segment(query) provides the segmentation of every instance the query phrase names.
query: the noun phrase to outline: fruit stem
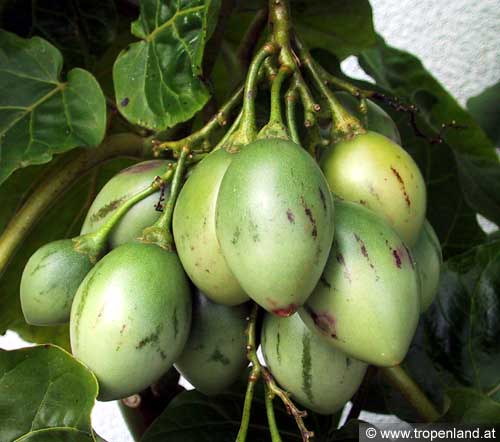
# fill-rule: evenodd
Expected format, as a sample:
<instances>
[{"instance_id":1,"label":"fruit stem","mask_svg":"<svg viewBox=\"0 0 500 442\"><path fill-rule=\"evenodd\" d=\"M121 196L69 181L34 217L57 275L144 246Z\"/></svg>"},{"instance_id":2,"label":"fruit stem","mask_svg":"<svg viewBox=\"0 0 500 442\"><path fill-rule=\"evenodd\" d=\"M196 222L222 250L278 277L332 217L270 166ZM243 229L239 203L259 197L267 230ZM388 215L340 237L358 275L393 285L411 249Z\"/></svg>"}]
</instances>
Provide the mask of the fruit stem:
<instances>
[{"instance_id":1,"label":"fruit stem","mask_svg":"<svg viewBox=\"0 0 500 442\"><path fill-rule=\"evenodd\" d=\"M149 140L131 133L113 135L106 138L101 145L93 149L87 149L69 154L70 160L61 167L57 164L45 177L35 189L30 196L12 218L0 237L0 277L18 247L47 210L79 180L95 167L117 157L126 157L143 158L151 155L151 145Z\"/></svg>"},{"instance_id":2,"label":"fruit stem","mask_svg":"<svg viewBox=\"0 0 500 442\"><path fill-rule=\"evenodd\" d=\"M169 196L162 215L153 226L144 229L142 236L139 238L141 242L153 243L167 250L173 251L175 248L173 237L170 226L171 226L172 218L175 205L181 187L181 182L183 178L187 158L190 151L186 145L180 152L180 155L175 166L175 171L173 174L171 187Z\"/></svg>"},{"instance_id":3,"label":"fruit stem","mask_svg":"<svg viewBox=\"0 0 500 442\"><path fill-rule=\"evenodd\" d=\"M75 249L80 252L88 255L92 263L95 263L105 252L107 245L107 239L111 231L116 225L130 209L134 205L165 186L172 178L174 172L173 167L173 163L169 163L168 170L161 176L157 176L151 184L146 188L136 193L125 201L101 227L97 231L79 236L73 239Z\"/></svg>"},{"instance_id":4,"label":"fruit stem","mask_svg":"<svg viewBox=\"0 0 500 442\"><path fill-rule=\"evenodd\" d=\"M276 421L273 404L273 395L266 384L265 389L265 398L266 412L268 421L269 429L271 436L271 442L283 442L279 432Z\"/></svg>"},{"instance_id":5,"label":"fruit stem","mask_svg":"<svg viewBox=\"0 0 500 442\"><path fill-rule=\"evenodd\" d=\"M331 90L327 87L327 83L321 76L319 68L309 51L299 37L295 36L295 42L299 52L300 60L310 73L314 80L318 88L327 101L331 112L333 122L332 129L332 137L334 142L352 138L352 137L366 132L359 120L344 109Z\"/></svg>"},{"instance_id":6,"label":"fruit stem","mask_svg":"<svg viewBox=\"0 0 500 442\"><path fill-rule=\"evenodd\" d=\"M299 93L304 110L304 126L307 128L311 127L315 124L316 120L316 113L320 111L321 109L320 105L315 102L312 95L310 90L300 72L296 71L294 74L292 85L296 86Z\"/></svg>"},{"instance_id":7,"label":"fruit stem","mask_svg":"<svg viewBox=\"0 0 500 442\"><path fill-rule=\"evenodd\" d=\"M274 43L268 42L256 54L250 65L246 79L243 100L243 112L240 129L233 134L233 138L238 144L245 145L254 140L257 134L255 111L255 100L257 92L257 86L260 68L265 59L276 52L277 48Z\"/></svg>"},{"instance_id":8,"label":"fruit stem","mask_svg":"<svg viewBox=\"0 0 500 442\"><path fill-rule=\"evenodd\" d=\"M230 128L223 137L217 144L214 148L213 151L215 151L225 146L231 138L232 136L239 126L242 118L243 112L244 111L240 111Z\"/></svg>"},{"instance_id":9,"label":"fruit stem","mask_svg":"<svg viewBox=\"0 0 500 442\"><path fill-rule=\"evenodd\" d=\"M273 41L280 47L279 60L281 66L286 66L290 71L294 72L297 68L296 59L291 49L290 37L292 24L290 14L290 10L288 0L269 0L269 21L272 26Z\"/></svg>"},{"instance_id":10,"label":"fruit stem","mask_svg":"<svg viewBox=\"0 0 500 442\"><path fill-rule=\"evenodd\" d=\"M344 90L357 98L362 99L370 98L376 92L359 88L358 87L343 79L337 77L326 71L323 67L318 64L317 66L318 72L323 81L329 84L334 85L343 90Z\"/></svg>"},{"instance_id":11,"label":"fruit stem","mask_svg":"<svg viewBox=\"0 0 500 442\"><path fill-rule=\"evenodd\" d=\"M380 368L381 372L390 383L397 389L414 408L421 417L427 422L435 422L441 415L434 405L427 397L417 384L400 365L397 366Z\"/></svg>"},{"instance_id":12,"label":"fruit stem","mask_svg":"<svg viewBox=\"0 0 500 442\"><path fill-rule=\"evenodd\" d=\"M277 75L272 84L271 93L271 109L269 123L279 125L283 125L283 120L281 106L281 101L280 96L283 83L287 77L291 74L291 70L286 66L282 65L279 70Z\"/></svg>"},{"instance_id":13,"label":"fruit stem","mask_svg":"<svg viewBox=\"0 0 500 442\"><path fill-rule=\"evenodd\" d=\"M243 95L243 86L240 86L229 99L207 123L207 124L197 131L182 139L178 140L171 140L162 142L155 145L153 149L155 155L159 156L162 151L171 150L179 153L186 145L191 149L196 146L202 141L206 140L217 128L226 126L230 115L234 107L235 107L241 102Z\"/></svg>"},{"instance_id":14,"label":"fruit stem","mask_svg":"<svg viewBox=\"0 0 500 442\"><path fill-rule=\"evenodd\" d=\"M292 84L287 91L285 95L286 109L286 116L288 129L290 133L291 140L300 145L300 140L297 128L295 111L296 109L296 103L298 98L297 87Z\"/></svg>"}]
</instances>

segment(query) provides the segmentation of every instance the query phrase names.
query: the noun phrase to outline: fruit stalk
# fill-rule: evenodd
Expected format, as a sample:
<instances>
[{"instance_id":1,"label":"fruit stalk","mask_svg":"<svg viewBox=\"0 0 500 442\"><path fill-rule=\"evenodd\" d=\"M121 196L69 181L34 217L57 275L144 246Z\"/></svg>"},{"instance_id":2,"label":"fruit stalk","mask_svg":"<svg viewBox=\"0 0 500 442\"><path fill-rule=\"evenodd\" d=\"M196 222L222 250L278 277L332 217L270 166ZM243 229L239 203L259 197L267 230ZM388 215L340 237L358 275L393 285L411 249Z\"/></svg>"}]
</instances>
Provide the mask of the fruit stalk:
<instances>
[{"instance_id":1,"label":"fruit stalk","mask_svg":"<svg viewBox=\"0 0 500 442\"><path fill-rule=\"evenodd\" d=\"M76 182L95 167L117 157L128 157L143 158L151 155L151 147L147 139L131 133L113 135L107 138L100 146L94 149L87 149L74 155L64 166L52 173L48 174L11 220L0 237L0 276L1 276L14 252L26 237L43 214Z\"/></svg>"},{"instance_id":2,"label":"fruit stalk","mask_svg":"<svg viewBox=\"0 0 500 442\"><path fill-rule=\"evenodd\" d=\"M359 120L345 110L329 88L320 73L320 71L315 61L312 57L309 51L299 37L295 36L295 42L299 52L299 56L302 63L308 70L322 95L326 98L331 112L333 122L332 129L332 134L335 141L340 141L345 139L349 139L358 134L365 133L365 130Z\"/></svg>"},{"instance_id":3,"label":"fruit stalk","mask_svg":"<svg viewBox=\"0 0 500 442\"><path fill-rule=\"evenodd\" d=\"M397 366L381 368L380 370L385 377L405 398L414 408L421 417L427 422L433 422L439 419L441 414L427 397L425 394L416 383L400 365Z\"/></svg>"},{"instance_id":4,"label":"fruit stalk","mask_svg":"<svg viewBox=\"0 0 500 442\"><path fill-rule=\"evenodd\" d=\"M276 421L275 416L273 404L273 395L266 384L265 389L265 401L266 411L271 439L272 442L282 442L282 441Z\"/></svg>"},{"instance_id":5,"label":"fruit stalk","mask_svg":"<svg viewBox=\"0 0 500 442\"><path fill-rule=\"evenodd\" d=\"M286 111L286 117L288 129L290 133L290 137L295 143L300 144L300 141L296 123L296 117L295 113L296 107L296 103L298 98L297 87L292 84L287 91L285 95Z\"/></svg>"}]
</instances>

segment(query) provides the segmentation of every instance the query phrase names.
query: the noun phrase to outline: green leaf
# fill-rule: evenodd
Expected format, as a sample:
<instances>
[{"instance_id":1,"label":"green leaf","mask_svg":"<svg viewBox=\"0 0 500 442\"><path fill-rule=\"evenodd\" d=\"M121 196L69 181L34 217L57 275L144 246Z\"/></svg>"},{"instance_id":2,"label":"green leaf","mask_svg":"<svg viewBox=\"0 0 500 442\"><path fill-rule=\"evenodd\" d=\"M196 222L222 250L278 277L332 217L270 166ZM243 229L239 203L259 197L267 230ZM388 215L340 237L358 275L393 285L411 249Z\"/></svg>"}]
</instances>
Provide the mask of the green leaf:
<instances>
[{"instance_id":1,"label":"green leaf","mask_svg":"<svg viewBox=\"0 0 500 442\"><path fill-rule=\"evenodd\" d=\"M23 37L39 36L47 40L61 51L64 56L66 68L78 66L92 69L96 60L112 42L116 36L117 24L117 13L114 0L67 0L63 2L16 0L5 0L1 8L0 21L0 27Z\"/></svg>"},{"instance_id":2,"label":"green leaf","mask_svg":"<svg viewBox=\"0 0 500 442\"><path fill-rule=\"evenodd\" d=\"M35 37L28 41L0 29L0 185L14 170L33 164L42 164L50 161L53 154L67 151L78 146L91 146L101 143L105 132L106 118L105 99L99 86L94 77L87 71L77 68L68 73L66 82L61 82L62 57L59 51L45 40Z\"/></svg>"},{"instance_id":3,"label":"green leaf","mask_svg":"<svg viewBox=\"0 0 500 442\"><path fill-rule=\"evenodd\" d=\"M476 425L487 424L500 424L500 402L493 400L489 397L480 393L475 390L466 388L457 388L448 390L448 394L451 400L451 406L447 413L442 419L443 422L455 422L468 423Z\"/></svg>"},{"instance_id":4,"label":"green leaf","mask_svg":"<svg viewBox=\"0 0 500 442\"><path fill-rule=\"evenodd\" d=\"M8 442L20 440L32 442L86 442L95 441L90 424L90 415L98 390L97 380L91 372L69 354L57 347L47 345L10 351L0 350L0 414L2 422L0 429L0 442Z\"/></svg>"},{"instance_id":5,"label":"green leaf","mask_svg":"<svg viewBox=\"0 0 500 442\"><path fill-rule=\"evenodd\" d=\"M466 252L447 261L442 273L440 287L435 301L425 316L429 345L428 351L432 359L450 373L463 385L472 387L482 394L488 392L500 385L500 299L500 240L497 239Z\"/></svg>"},{"instance_id":6,"label":"green leaf","mask_svg":"<svg viewBox=\"0 0 500 442\"><path fill-rule=\"evenodd\" d=\"M458 169L460 186L466 200L471 207L492 221L500 224L500 167L497 154L491 141L476 122L424 67L416 57L406 52L390 47L379 36L376 47L361 52L360 61L361 67L381 86L397 96L403 97L419 107L422 119L436 132L440 132L442 124L454 121L462 129L449 129L443 132L443 139L452 149Z\"/></svg>"},{"instance_id":7,"label":"green leaf","mask_svg":"<svg viewBox=\"0 0 500 442\"><path fill-rule=\"evenodd\" d=\"M500 107L498 104L500 101L500 81L498 83L486 89L480 94L467 100L467 108L472 115L491 139L495 145L500 146L500 127L499 123L500 119Z\"/></svg>"},{"instance_id":8,"label":"green leaf","mask_svg":"<svg viewBox=\"0 0 500 442\"><path fill-rule=\"evenodd\" d=\"M368 0L353 0L349 1L337 0L326 2L322 0L294 0L292 4L292 15L295 21L294 26L310 48L323 48L333 53L341 60L351 55L355 54L374 45L376 41L376 36L373 25L371 5Z\"/></svg>"},{"instance_id":9,"label":"green leaf","mask_svg":"<svg viewBox=\"0 0 500 442\"><path fill-rule=\"evenodd\" d=\"M68 325L53 327L37 327L26 324L21 309L19 297L19 285L23 269L28 259L39 247L53 240L72 237L78 235L86 212L95 195L111 176L131 164L130 160L117 159L97 169L89 175L84 177L77 183L59 200L54 202L54 206L40 218L32 231L19 248L0 280L0 335L10 328L20 334L22 338L30 342L56 344L64 348L69 349ZM62 167L65 162L79 152L75 151L67 154L48 165L38 166L32 166L16 171L0 188L0 199L2 203L2 209L0 213L0 233L4 230L9 220L15 216L15 212L26 198L36 194L36 187L39 183L41 178L56 168Z\"/></svg>"},{"instance_id":10,"label":"green leaf","mask_svg":"<svg viewBox=\"0 0 500 442\"><path fill-rule=\"evenodd\" d=\"M132 24L132 33L142 40L132 44L120 54L115 63L113 73L115 88L115 94L119 110L130 122L156 131L165 129L188 120L205 105L209 97L208 89L199 77L205 45L214 28L220 0L197 0L177 1L145 0L141 2L141 13L138 20Z\"/></svg>"}]
</instances>

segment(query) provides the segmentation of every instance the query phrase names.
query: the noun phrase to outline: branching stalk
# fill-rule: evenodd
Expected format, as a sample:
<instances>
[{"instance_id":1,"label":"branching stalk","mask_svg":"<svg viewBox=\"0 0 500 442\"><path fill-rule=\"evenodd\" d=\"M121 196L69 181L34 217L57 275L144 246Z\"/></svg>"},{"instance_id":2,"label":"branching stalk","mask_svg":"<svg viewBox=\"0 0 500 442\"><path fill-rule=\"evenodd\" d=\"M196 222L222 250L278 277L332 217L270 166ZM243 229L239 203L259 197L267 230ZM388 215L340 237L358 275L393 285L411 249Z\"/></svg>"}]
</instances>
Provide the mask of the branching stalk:
<instances>
[{"instance_id":1,"label":"branching stalk","mask_svg":"<svg viewBox=\"0 0 500 442\"><path fill-rule=\"evenodd\" d=\"M301 74L298 70L294 75L292 86L296 87L299 93L304 111L304 126L307 128L311 127L315 124L316 120L316 115L321 109L320 105L315 102L310 90Z\"/></svg>"},{"instance_id":2,"label":"branching stalk","mask_svg":"<svg viewBox=\"0 0 500 442\"><path fill-rule=\"evenodd\" d=\"M12 218L0 237L0 277L18 246L22 243L33 227L48 209L64 194L70 189L73 184L95 167L117 157L130 157L141 158L151 154L150 145L146 139L130 133L131 134L119 134L108 137L100 146L94 149L87 149L74 153L72 159L59 169L46 176L33 193Z\"/></svg>"},{"instance_id":3,"label":"branching stalk","mask_svg":"<svg viewBox=\"0 0 500 442\"><path fill-rule=\"evenodd\" d=\"M267 399L272 407L272 401L275 396L279 397L285 406L287 412L293 416L300 431L303 442L308 442L314 437L314 433L306 428L303 418L307 416L307 412L299 410L290 398L288 394L277 385L272 375L266 367L262 366L258 358L257 353L255 334L257 317L259 309L258 305L254 304L249 320L246 333L248 339L247 352L247 356L252 366L248 381L243 413L240 429L236 442L245 442L250 418L250 412L254 389L254 385L261 376L264 377ZM274 422L273 432L278 433L278 430ZM266 405L269 420L269 404ZM273 420L273 416L271 416L271 423Z\"/></svg>"},{"instance_id":4,"label":"branching stalk","mask_svg":"<svg viewBox=\"0 0 500 442\"><path fill-rule=\"evenodd\" d=\"M434 405L416 383L399 364L398 366L381 368L381 372L385 377L405 398L414 408L421 417L427 422L435 422L441 415Z\"/></svg>"},{"instance_id":5,"label":"branching stalk","mask_svg":"<svg viewBox=\"0 0 500 442\"><path fill-rule=\"evenodd\" d=\"M184 138L180 140L169 141L165 141L154 146L154 151L155 155L159 155L163 150L171 150L179 153L186 145L191 149L192 149L208 138L217 128L226 126L230 115L232 111L241 101L243 97L243 87L241 85L231 97L207 123L204 127Z\"/></svg>"}]
</instances>

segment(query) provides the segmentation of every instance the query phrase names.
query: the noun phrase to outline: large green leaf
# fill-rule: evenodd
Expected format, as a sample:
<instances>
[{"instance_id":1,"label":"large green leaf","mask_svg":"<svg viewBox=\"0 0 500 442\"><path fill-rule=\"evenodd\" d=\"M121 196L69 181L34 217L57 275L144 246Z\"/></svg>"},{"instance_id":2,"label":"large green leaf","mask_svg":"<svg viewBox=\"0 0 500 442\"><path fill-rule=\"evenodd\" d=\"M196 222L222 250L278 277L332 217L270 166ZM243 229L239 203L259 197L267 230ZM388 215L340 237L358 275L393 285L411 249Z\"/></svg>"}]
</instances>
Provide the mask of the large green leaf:
<instances>
[{"instance_id":1,"label":"large green leaf","mask_svg":"<svg viewBox=\"0 0 500 442\"><path fill-rule=\"evenodd\" d=\"M214 28L220 0L143 0L141 4L141 13L138 20L132 24L132 32L140 41L132 44L120 54L115 63L113 74L115 86L115 94L120 112L131 122L153 130L162 130L189 119L205 105L209 97L208 89L200 78L204 47Z\"/></svg>"},{"instance_id":2,"label":"large green leaf","mask_svg":"<svg viewBox=\"0 0 500 442\"><path fill-rule=\"evenodd\" d=\"M461 384L472 387L482 394L496 390L500 383L500 241L497 239L466 252L447 261L442 274L440 286L436 300L424 317L429 340L428 350L433 360L453 375Z\"/></svg>"},{"instance_id":3,"label":"large green leaf","mask_svg":"<svg viewBox=\"0 0 500 442\"><path fill-rule=\"evenodd\" d=\"M0 442L28 441L33 442L90 442L94 440L90 423L90 414L98 392L98 384L96 378L86 367L60 348L47 345L10 351L0 350Z\"/></svg>"},{"instance_id":4,"label":"large green leaf","mask_svg":"<svg viewBox=\"0 0 500 442\"><path fill-rule=\"evenodd\" d=\"M474 97L471 97L467 102L467 107L469 111L475 119L496 145L496 146L500 146L500 108L499 104L500 100L500 81L494 85L485 89L482 93Z\"/></svg>"},{"instance_id":5,"label":"large green leaf","mask_svg":"<svg viewBox=\"0 0 500 442\"><path fill-rule=\"evenodd\" d=\"M68 326L46 327L38 327L26 325L21 310L19 296L19 286L22 272L28 259L39 247L52 240L72 237L79 234L81 224L88 208L98 190L104 185L107 180L119 170L131 164L131 160L117 159L103 166L88 176L84 177L59 200L54 205L47 213L43 215L17 251L5 272L0 279L0 335L9 329L16 331L27 341L41 343L52 343L68 349L69 345ZM36 195L36 187L42 177L51 172L52 168L62 167L65 162L74 154L72 152L57 160L54 164L39 166L32 166L16 171L0 188L0 199L3 205L0 215L0 234L25 199L30 196Z\"/></svg>"},{"instance_id":6,"label":"large green leaf","mask_svg":"<svg viewBox=\"0 0 500 442\"><path fill-rule=\"evenodd\" d=\"M94 77L87 71L77 68L68 73L66 82L61 81L60 76L63 63L61 53L47 41L37 37L27 40L0 29L0 184L16 169L33 164L42 164L50 161L53 154L66 151L78 146L96 145L102 141L105 132L106 118L105 100L101 90Z\"/></svg>"},{"instance_id":7,"label":"large green leaf","mask_svg":"<svg viewBox=\"0 0 500 442\"><path fill-rule=\"evenodd\" d=\"M443 139L451 147L458 169L460 187L469 206L494 222L500 223L500 166L495 148L488 137L476 122L426 69L416 57L406 52L390 47L379 36L376 47L361 52L360 64L367 73L374 78L379 85L419 106L421 116L434 131L440 131L442 123L449 123L453 121L463 128L447 130L443 134Z\"/></svg>"},{"instance_id":8,"label":"large green leaf","mask_svg":"<svg viewBox=\"0 0 500 442\"><path fill-rule=\"evenodd\" d=\"M323 48L333 53L341 60L350 55L357 54L361 51L374 45L376 41L372 18L372 10L368 0L336 0L326 2L322 0L297 0L292 3L292 13L298 33L303 37L308 46L312 48Z\"/></svg>"},{"instance_id":9,"label":"large green leaf","mask_svg":"<svg viewBox=\"0 0 500 442\"><path fill-rule=\"evenodd\" d=\"M0 27L24 37L39 36L46 39L55 46L64 54L65 68L78 66L88 68L92 68L96 60L114 39L116 35L117 21L117 13L114 0L67 0L62 2L53 0L5 0L0 8Z\"/></svg>"}]
</instances>

